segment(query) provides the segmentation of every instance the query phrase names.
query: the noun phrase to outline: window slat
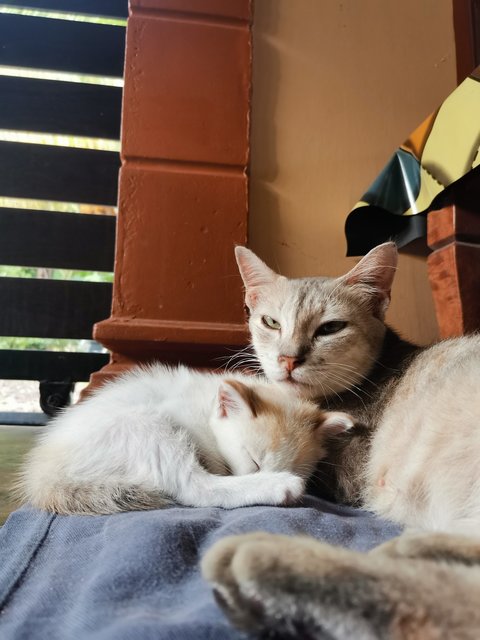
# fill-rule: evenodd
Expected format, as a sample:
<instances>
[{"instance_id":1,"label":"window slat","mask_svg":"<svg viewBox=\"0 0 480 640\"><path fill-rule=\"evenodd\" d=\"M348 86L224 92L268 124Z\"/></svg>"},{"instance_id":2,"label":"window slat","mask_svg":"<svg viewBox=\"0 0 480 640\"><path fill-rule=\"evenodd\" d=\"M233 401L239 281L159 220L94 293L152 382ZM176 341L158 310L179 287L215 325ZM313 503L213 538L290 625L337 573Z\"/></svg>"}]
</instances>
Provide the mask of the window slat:
<instances>
[{"instance_id":1,"label":"window slat","mask_svg":"<svg viewBox=\"0 0 480 640\"><path fill-rule=\"evenodd\" d=\"M27 67L38 69L46 69L104 76L122 77L124 60L125 28L108 25L66 21L17 15L2 14L0 21L0 65Z\"/></svg>"},{"instance_id":2,"label":"window slat","mask_svg":"<svg viewBox=\"0 0 480 640\"><path fill-rule=\"evenodd\" d=\"M70 13L87 14L124 18L128 16L128 0L20 0L2 0L1 4L19 7L25 6L31 8L58 11L62 11Z\"/></svg>"},{"instance_id":3,"label":"window slat","mask_svg":"<svg viewBox=\"0 0 480 640\"><path fill-rule=\"evenodd\" d=\"M41 267L97 271L113 271L116 218L112 216L79 214L7 209L0 209L0 264L9 265Z\"/></svg>"},{"instance_id":4,"label":"window slat","mask_svg":"<svg viewBox=\"0 0 480 640\"><path fill-rule=\"evenodd\" d=\"M97 85L0 76L0 129L42 132L112 139L119 139L122 89Z\"/></svg>"},{"instance_id":5,"label":"window slat","mask_svg":"<svg viewBox=\"0 0 480 640\"><path fill-rule=\"evenodd\" d=\"M118 153L42 145L7 142L0 142L0 197L28 198L43 200L55 200L93 204L116 205L117 195L118 173L120 162Z\"/></svg>"},{"instance_id":6,"label":"window slat","mask_svg":"<svg viewBox=\"0 0 480 640\"><path fill-rule=\"evenodd\" d=\"M43 380L60 381L69 379L75 382L88 381L91 374L106 365L109 360L108 354L37 351L27 350L22 351L12 350L0 350L0 379L27 380Z\"/></svg>"},{"instance_id":7,"label":"window slat","mask_svg":"<svg viewBox=\"0 0 480 640\"><path fill-rule=\"evenodd\" d=\"M107 318L110 314L112 287L111 283L100 283L39 279L15 278L0 278L0 336L23 337L92 339L92 325L101 320Z\"/></svg>"}]
</instances>

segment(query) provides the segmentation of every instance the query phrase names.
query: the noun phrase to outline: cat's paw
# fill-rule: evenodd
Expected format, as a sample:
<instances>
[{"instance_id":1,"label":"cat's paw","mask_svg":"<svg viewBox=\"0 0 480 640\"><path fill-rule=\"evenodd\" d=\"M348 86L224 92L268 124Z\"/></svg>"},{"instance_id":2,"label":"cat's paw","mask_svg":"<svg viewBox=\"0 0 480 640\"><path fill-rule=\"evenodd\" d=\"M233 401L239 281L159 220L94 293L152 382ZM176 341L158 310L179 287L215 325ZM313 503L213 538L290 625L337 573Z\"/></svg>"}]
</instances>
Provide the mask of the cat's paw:
<instances>
[{"instance_id":1,"label":"cat's paw","mask_svg":"<svg viewBox=\"0 0 480 640\"><path fill-rule=\"evenodd\" d=\"M298 501L303 495L305 491L305 481L300 477L288 472L261 472L257 474L259 496L263 504L267 504L289 506Z\"/></svg>"},{"instance_id":2,"label":"cat's paw","mask_svg":"<svg viewBox=\"0 0 480 640\"><path fill-rule=\"evenodd\" d=\"M415 539L411 540L408 534L404 534L387 541L372 549L369 553L374 556L379 555L391 558L413 558L421 556L421 551L415 547L417 547Z\"/></svg>"},{"instance_id":3,"label":"cat's paw","mask_svg":"<svg viewBox=\"0 0 480 640\"><path fill-rule=\"evenodd\" d=\"M374 638L439 637L439 628L435 626L426 611L422 598L425 588L420 576L398 562L331 546L307 537L291 537L261 533L252 533L223 539L212 547L203 558L201 566L204 577L211 583L217 602L235 626L254 633L297 640L321 640L327 637L337 640L370 640ZM398 630L406 631L405 635L398 635Z\"/></svg>"},{"instance_id":4,"label":"cat's paw","mask_svg":"<svg viewBox=\"0 0 480 640\"><path fill-rule=\"evenodd\" d=\"M245 550L248 568L255 566L256 549L262 552L263 547L262 543L276 542L277 536L261 532L257 532L248 534L224 538L213 546L202 559L201 568L203 575L211 584L216 601L234 625L242 629L259 632L268 627L265 608L266 600L252 580L250 588L245 589L244 576L238 575L238 562L239 552L241 562ZM254 557L253 563L248 559Z\"/></svg>"},{"instance_id":5,"label":"cat's paw","mask_svg":"<svg viewBox=\"0 0 480 640\"><path fill-rule=\"evenodd\" d=\"M407 532L373 549L369 554L395 558L403 558L438 561L450 561L469 565L478 563L480 556L480 545L477 539L467 537L460 535L453 535L444 533L422 532Z\"/></svg>"},{"instance_id":6,"label":"cat's paw","mask_svg":"<svg viewBox=\"0 0 480 640\"><path fill-rule=\"evenodd\" d=\"M359 584L363 588L355 567L350 566L350 559L355 565L356 554L335 548L306 537L290 537L265 533L252 533L226 538L214 545L205 555L201 564L203 575L211 584L217 602L234 625L241 629L260 634L265 632L274 637L282 637L301 640L320 640L326 637L344 640L354 638L358 639L377 637L372 635L365 636L360 633L362 623L358 617L348 620L358 595ZM349 583L349 571L352 570L352 583ZM338 629L339 620L343 628Z\"/></svg>"},{"instance_id":7,"label":"cat's paw","mask_svg":"<svg viewBox=\"0 0 480 640\"><path fill-rule=\"evenodd\" d=\"M232 571L231 564L240 543L248 541L254 544L272 537L271 534L259 532L238 536L226 537L212 547L202 559L201 568L204 577L211 583L216 601L233 623L238 627L245 629L256 629L260 630L262 617L261 606L254 597L251 601L240 593L239 585L236 577Z\"/></svg>"}]
</instances>

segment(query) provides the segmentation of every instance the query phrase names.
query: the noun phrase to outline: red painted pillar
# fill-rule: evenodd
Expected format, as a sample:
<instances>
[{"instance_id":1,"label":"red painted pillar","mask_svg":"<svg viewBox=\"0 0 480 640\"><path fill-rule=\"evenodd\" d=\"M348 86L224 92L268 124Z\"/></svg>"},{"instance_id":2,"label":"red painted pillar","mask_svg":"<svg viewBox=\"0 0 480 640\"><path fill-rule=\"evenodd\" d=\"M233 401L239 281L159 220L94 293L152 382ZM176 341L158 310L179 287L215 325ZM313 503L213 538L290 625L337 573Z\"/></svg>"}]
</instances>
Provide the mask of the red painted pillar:
<instances>
[{"instance_id":1,"label":"red painted pillar","mask_svg":"<svg viewBox=\"0 0 480 640\"><path fill-rule=\"evenodd\" d=\"M449 338L480 330L480 298L478 284L480 280L480 218L478 211L474 211L455 205L451 205L439 210L429 212L427 221L428 227L428 244L433 251L428 258L429 278L433 295L441 338Z\"/></svg>"},{"instance_id":2,"label":"red painted pillar","mask_svg":"<svg viewBox=\"0 0 480 640\"><path fill-rule=\"evenodd\" d=\"M251 4L249 0L131 0L131 12L128 22L122 128L122 166L120 174L119 203L114 289L111 317L95 326L94 337L113 352L111 364L91 378L94 385L133 362L156 358L169 362L180 361L202 366L218 366L217 356L228 353L227 347L247 343L240 279L234 261L233 246L246 243L247 219L247 175L251 78Z\"/></svg>"}]
</instances>

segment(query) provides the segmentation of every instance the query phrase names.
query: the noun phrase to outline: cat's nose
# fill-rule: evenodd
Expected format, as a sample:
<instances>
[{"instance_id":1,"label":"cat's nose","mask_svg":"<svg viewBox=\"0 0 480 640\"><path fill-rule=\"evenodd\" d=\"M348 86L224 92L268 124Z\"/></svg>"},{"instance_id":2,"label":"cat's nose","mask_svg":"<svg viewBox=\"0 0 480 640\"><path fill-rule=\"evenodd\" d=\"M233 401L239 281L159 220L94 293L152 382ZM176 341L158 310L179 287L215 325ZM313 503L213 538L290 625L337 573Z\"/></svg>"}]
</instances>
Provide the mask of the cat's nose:
<instances>
[{"instance_id":1,"label":"cat's nose","mask_svg":"<svg viewBox=\"0 0 480 640\"><path fill-rule=\"evenodd\" d=\"M280 355L278 358L278 362L285 367L286 371L290 373L304 362L306 358L298 356L288 356Z\"/></svg>"}]
</instances>

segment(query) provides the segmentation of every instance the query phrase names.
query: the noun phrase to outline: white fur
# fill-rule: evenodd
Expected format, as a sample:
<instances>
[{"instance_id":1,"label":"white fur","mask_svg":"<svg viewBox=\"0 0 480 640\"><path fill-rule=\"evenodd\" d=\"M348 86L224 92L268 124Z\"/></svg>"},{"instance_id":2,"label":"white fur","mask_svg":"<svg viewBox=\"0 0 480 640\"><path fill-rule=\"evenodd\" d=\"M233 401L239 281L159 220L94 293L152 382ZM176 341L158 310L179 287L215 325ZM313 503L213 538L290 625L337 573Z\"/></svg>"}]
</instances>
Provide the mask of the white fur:
<instances>
[{"instance_id":1,"label":"white fur","mask_svg":"<svg viewBox=\"0 0 480 640\"><path fill-rule=\"evenodd\" d=\"M162 506L170 499L189 506L217 506L229 508L258 503L277 504L296 499L304 492L304 481L323 452L323 437L312 422L319 414L314 405L263 381L237 374L225 376L196 372L183 367L171 368L155 365L147 368L138 368L102 388L83 402L67 410L50 424L29 457L20 484L21 492L34 506L63 513L109 513L131 508L153 508ZM227 380L236 380L274 404L275 411L255 416L251 407ZM308 459L297 459L298 450L292 438L304 445L297 437L301 431L309 445ZM342 414L334 414L330 419L332 431L340 424L347 429L352 423Z\"/></svg>"}]
</instances>

